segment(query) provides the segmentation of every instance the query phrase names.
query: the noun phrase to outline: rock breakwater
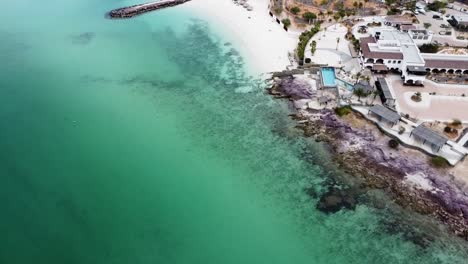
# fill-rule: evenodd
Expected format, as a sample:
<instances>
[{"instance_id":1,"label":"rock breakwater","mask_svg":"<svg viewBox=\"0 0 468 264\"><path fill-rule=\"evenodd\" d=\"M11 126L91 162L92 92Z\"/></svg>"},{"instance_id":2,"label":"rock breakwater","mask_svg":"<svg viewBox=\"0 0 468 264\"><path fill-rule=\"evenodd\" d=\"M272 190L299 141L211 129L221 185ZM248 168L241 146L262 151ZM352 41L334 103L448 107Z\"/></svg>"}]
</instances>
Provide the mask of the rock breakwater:
<instances>
[{"instance_id":1,"label":"rock breakwater","mask_svg":"<svg viewBox=\"0 0 468 264\"><path fill-rule=\"evenodd\" d=\"M157 10L182 4L191 0L164 0L148 3L136 5L120 8L112 10L108 13L108 18L116 19L131 18L145 13Z\"/></svg>"}]
</instances>

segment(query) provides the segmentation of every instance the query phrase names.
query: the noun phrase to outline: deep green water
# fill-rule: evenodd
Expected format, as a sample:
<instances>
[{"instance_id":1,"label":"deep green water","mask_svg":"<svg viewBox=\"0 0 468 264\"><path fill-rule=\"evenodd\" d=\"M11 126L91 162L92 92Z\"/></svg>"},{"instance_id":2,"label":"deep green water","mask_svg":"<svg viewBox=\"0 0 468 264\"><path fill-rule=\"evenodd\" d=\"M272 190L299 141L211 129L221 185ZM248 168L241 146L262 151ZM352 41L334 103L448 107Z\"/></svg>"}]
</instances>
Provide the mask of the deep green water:
<instances>
[{"instance_id":1,"label":"deep green water","mask_svg":"<svg viewBox=\"0 0 468 264\"><path fill-rule=\"evenodd\" d=\"M466 263L467 251L465 242L447 237L436 241L426 248L416 245L401 232L389 232L384 223L404 218L405 212L359 205L355 210L326 215L314 209L316 200L305 193L310 187L319 193L332 173L337 173L322 146L302 138L287 116L289 112L285 103L273 100L264 94L262 82L255 73L247 71L243 60L235 50L235 44L226 43L230 32L219 32L184 8L175 8L124 21L108 21L102 15L109 9L130 3L126 1L65 0L61 1L9 1L4 3L0 20L0 235L0 263L10 264L25 263L296 263ZM416 225L414 232L427 232Z\"/></svg>"}]
</instances>

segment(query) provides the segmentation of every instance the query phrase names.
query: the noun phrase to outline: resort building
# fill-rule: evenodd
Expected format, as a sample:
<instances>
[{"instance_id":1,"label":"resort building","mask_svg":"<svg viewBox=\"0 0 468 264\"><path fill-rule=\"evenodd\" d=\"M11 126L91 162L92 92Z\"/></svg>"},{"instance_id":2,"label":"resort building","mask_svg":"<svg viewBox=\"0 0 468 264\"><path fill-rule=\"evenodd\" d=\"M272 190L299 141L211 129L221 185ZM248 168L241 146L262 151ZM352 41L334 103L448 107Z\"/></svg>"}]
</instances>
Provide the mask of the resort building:
<instances>
[{"instance_id":1,"label":"resort building","mask_svg":"<svg viewBox=\"0 0 468 264\"><path fill-rule=\"evenodd\" d=\"M426 72L438 73L461 74L468 74L468 57L465 55L436 54L429 53L421 53L421 55L424 59L426 63L425 68Z\"/></svg>"},{"instance_id":2,"label":"resort building","mask_svg":"<svg viewBox=\"0 0 468 264\"><path fill-rule=\"evenodd\" d=\"M382 103L391 108L394 108L396 103L396 99L392 93L385 78L377 78L377 81L375 82L377 90L379 91L380 96Z\"/></svg>"},{"instance_id":3,"label":"resort building","mask_svg":"<svg viewBox=\"0 0 468 264\"><path fill-rule=\"evenodd\" d=\"M439 152L442 147L447 143L448 139L438 134L434 131L421 125L420 125L411 131L410 137L411 136L415 137L418 141L421 141L423 145L428 144L429 144L434 152Z\"/></svg>"},{"instance_id":4,"label":"resort building","mask_svg":"<svg viewBox=\"0 0 468 264\"><path fill-rule=\"evenodd\" d=\"M392 15L385 17L384 22L385 25L389 26L398 27L398 28L402 26L403 25L412 25L413 23L413 22L409 17L400 15Z\"/></svg>"},{"instance_id":5,"label":"resort building","mask_svg":"<svg viewBox=\"0 0 468 264\"><path fill-rule=\"evenodd\" d=\"M381 105L373 105L369 110L369 114L376 116L378 120L389 125L391 127L395 126L399 121L401 116L395 111Z\"/></svg>"},{"instance_id":6,"label":"resort building","mask_svg":"<svg viewBox=\"0 0 468 264\"><path fill-rule=\"evenodd\" d=\"M360 38L360 52L359 56L363 66L375 72L384 73L388 71L398 72L403 80L404 84L411 85L422 85L428 72L439 73L443 73L468 74L468 56L464 55L421 53L418 46L432 42L433 34L425 30L420 30L410 29L406 32L391 28L376 28L371 33L371 37Z\"/></svg>"},{"instance_id":7,"label":"resort building","mask_svg":"<svg viewBox=\"0 0 468 264\"><path fill-rule=\"evenodd\" d=\"M420 46L424 44L428 44L432 42L433 36L434 34L424 29L410 29L406 31L409 34L413 41L417 46Z\"/></svg>"},{"instance_id":8,"label":"resort building","mask_svg":"<svg viewBox=\"0 0 468 264\"><path fill-rule=\"evenodd\" d=\"M361 57L364 67L380 72L390 70L400 72L405 84L422 84L425 79L425 61L421 56L419 50L410 33L404 32L394 29L389 29L379 28L373 32L373 36L362 38L360 43L361 47ZM417 36L417 32L412 36ZM421 73L419 69L424 70Z\"/></svg>"}]
</instances>

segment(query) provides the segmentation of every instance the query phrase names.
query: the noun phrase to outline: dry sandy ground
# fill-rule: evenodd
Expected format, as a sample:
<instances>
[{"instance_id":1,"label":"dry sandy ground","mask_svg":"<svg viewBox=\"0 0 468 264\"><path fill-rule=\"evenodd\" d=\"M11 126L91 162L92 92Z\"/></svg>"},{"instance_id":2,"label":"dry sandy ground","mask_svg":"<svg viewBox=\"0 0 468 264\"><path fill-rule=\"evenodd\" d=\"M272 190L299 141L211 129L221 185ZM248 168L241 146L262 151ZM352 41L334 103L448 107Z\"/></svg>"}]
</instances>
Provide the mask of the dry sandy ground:
<instances>
[{"instance_id":1,"label":"dry sandy ground","mask_svg":"<svg viewBox=\"0 0 468 264\"><path fill-rule=\"evenodd\" d=\"M424 87L403 86L401 80L395 79L390 82L394 92L394 94L397 98L400 111L411 116L422 120L429 121L437 120L440 121L450 121L456 118L468 123L468 86L452 85L436 85L432 82L426 81ZM416 92L421 92L423 95L423 101L417 103L410 100L410 96ZM431 93L436 91L436 95L427 95ZM466 95L466 97L461 97L462 93Z\"/></svg>"}]
</instances>

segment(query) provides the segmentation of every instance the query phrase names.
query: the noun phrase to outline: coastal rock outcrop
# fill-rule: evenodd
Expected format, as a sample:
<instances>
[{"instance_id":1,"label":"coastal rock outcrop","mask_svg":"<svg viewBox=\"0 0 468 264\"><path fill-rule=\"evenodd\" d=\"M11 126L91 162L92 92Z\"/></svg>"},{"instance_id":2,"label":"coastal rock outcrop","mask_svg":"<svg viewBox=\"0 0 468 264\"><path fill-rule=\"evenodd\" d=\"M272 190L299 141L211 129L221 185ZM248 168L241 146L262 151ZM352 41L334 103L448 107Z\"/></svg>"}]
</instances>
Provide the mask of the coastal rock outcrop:
<instances>
[{"instance_id":1,"label":"coastal rock outcrop","mask_svg":"<svg viewBox=\"0 0 468 264\"><path fill-rule=\"evenodd\" d=\"M323 212L330 213L336 212L344 208L353 209L356 205L360 192L348 192L349 188L358 187L364 192L376 189L384 191L397 204L420 214L427 215L442 222L455 234L468 240L468 192L454 182L453 178L444 171L432 168L427 161L425 154L401 155L393 153L383 141L378 139L380 132L376 129L354 127L329 109L319 110L305 110L297 110L292 116L294 120L298 120L297 128L303 131L304 136L313 138L317 141L326 142L334 159L345 172L353 177L344 177L337 175L335 180L348 187L338 189L332 186L325 192L320 195L316 207ZM307 90L307 86L291 77L287 77L277 81L267 92L277 98L287 98L293 102L304 99L311 99L316 95ZM424 188L414 184L409 184L407 176L416 174L425 184ZM432 239L409 233L408 237L418 241L422 245L426 246ZM359 113L352 113L353 118L365 120Z\"/></svg>"}]
</instances>

